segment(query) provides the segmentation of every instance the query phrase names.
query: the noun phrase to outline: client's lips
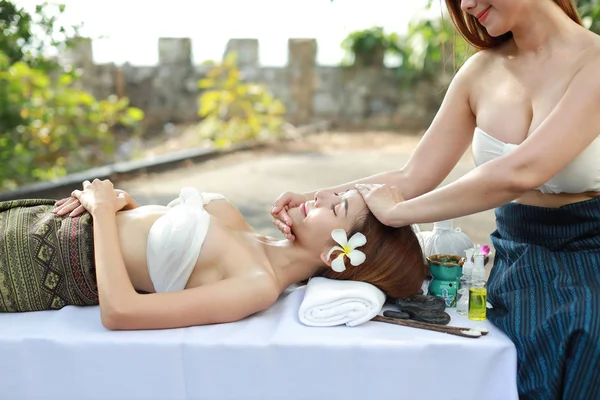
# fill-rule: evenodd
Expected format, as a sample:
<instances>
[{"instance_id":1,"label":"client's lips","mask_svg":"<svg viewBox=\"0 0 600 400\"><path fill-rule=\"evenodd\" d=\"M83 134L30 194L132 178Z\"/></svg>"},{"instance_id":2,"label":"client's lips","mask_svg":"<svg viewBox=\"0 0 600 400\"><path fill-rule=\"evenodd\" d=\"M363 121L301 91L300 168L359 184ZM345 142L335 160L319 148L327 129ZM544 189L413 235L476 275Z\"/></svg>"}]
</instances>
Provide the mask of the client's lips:
<instances>
[{"instance_id":1,"label":"client's lips","mask_svg":"<svg viewBox=\"0 0 600 400\"><path fill-rule=\"evenodd\" d=\"M307 216L306 203L302 203L300 206L301 211L305 218Z\"/></svg>"}]
</instances>

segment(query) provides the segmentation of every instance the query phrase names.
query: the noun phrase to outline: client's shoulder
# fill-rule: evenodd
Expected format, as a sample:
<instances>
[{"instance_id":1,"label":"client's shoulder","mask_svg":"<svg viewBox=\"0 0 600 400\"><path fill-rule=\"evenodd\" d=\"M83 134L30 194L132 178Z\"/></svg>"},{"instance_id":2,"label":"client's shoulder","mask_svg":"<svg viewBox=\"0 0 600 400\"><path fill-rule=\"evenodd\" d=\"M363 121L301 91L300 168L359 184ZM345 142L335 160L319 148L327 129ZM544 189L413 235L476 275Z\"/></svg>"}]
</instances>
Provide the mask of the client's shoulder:
<instances>
[{"instance_id":1,"label":"client's shoulder","mask_svg":"<svg viewBox=\"0 0 600 400\"><path fill-rule=\"evenodd\" d=\"M227 227L234 230L246 231L253 232L254 230L247 222L238 208L230 201L224 197L212 200L204 206L205 210L215 218L222 224Z\"/></svg>"}]
</instances>

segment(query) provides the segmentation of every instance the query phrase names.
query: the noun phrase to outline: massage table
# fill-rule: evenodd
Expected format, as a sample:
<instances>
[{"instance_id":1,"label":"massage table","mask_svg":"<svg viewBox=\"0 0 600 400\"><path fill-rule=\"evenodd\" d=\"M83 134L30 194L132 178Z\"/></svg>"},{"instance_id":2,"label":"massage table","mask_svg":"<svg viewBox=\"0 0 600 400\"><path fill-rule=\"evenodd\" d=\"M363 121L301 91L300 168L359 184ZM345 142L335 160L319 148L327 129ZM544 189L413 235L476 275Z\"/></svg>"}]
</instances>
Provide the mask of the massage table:
<instances>
[{"instance_id":1,"label":"massage table","mask_svg":"<svg viewBox=\"0 0 600 400\"><path fill-rule=\"evenodd\" d=\"M246 400L332 400L336 399L413 400L439 399L474 400L517 400L516 379L516 350L507 337L488 322L473 322L449 309L452 326L484 326L489 329L489 335L474 339L372 321L353 327L309 327L299 323L298 312L305 290L303 286L287 290L269 310L235 323L156 331L108 331L101 325L99 307L66 307L58 311L0 315L0 399L5 400Z\"/></svg>"}]
</instances>

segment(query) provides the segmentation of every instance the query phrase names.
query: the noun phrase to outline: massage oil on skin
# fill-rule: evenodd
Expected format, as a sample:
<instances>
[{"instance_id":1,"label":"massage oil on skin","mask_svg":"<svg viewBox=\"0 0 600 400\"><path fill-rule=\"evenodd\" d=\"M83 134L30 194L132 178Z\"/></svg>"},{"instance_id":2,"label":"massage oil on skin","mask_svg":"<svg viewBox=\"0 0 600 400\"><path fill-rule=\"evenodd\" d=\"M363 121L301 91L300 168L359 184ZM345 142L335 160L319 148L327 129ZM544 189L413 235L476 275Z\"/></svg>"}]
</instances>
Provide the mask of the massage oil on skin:
<instances>
[{"instance_id":1,"label":"massage oil on skin","mask_svg":"<svg viewBox=\"0 0 600 400\"><path fill-rule=\"evenodd\" d=\"M486 319L487 292L485 278L484 260L482 255L477 255L475 258L475 265L472 271L472 283L469 289L468 317L470 320L481 321Z\"/></svg>"}]
</instances>

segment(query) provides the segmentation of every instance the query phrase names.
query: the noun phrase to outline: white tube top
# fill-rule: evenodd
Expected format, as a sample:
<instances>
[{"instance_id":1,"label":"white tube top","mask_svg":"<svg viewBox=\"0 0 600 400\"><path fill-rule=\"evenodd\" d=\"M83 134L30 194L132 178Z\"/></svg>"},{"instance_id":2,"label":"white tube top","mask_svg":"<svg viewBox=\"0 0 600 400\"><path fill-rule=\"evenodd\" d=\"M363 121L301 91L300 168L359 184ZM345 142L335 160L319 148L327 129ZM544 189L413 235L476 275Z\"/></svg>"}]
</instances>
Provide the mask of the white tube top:
<instances>
[{"instance_id":1,"label":"white tube top","mask_svg":"<svg viewBox=\"0 0 600 400\"><path fill-rule=\"evenodd\" d=\"M553 194L564 193L581 193L589 191L600 191L600 137L595 140L575 159L543 185L537 188L540 192ZM488 161L508 153L518 147L518 144L505 143L489 135L480 128L475 128L472 146L472 151L475 164L478 166Z\"/></svg>"},{"instance_id":2,"label":"white tube top","mask_svg":"<svg viewBox=\"0 0 600 400\"><path fill-rule=\"evenodd\" d=\"M214 199L224 199L223 195L212 193L201 193L196 188L186 187L181 189L179 197L168 204L169 210L162 216L156 220L149 231L146 251L149 274L156 292L178 291L184 289L194 268L209 229L211 216L203 207Z\"/></svg>"}]
</instances>

